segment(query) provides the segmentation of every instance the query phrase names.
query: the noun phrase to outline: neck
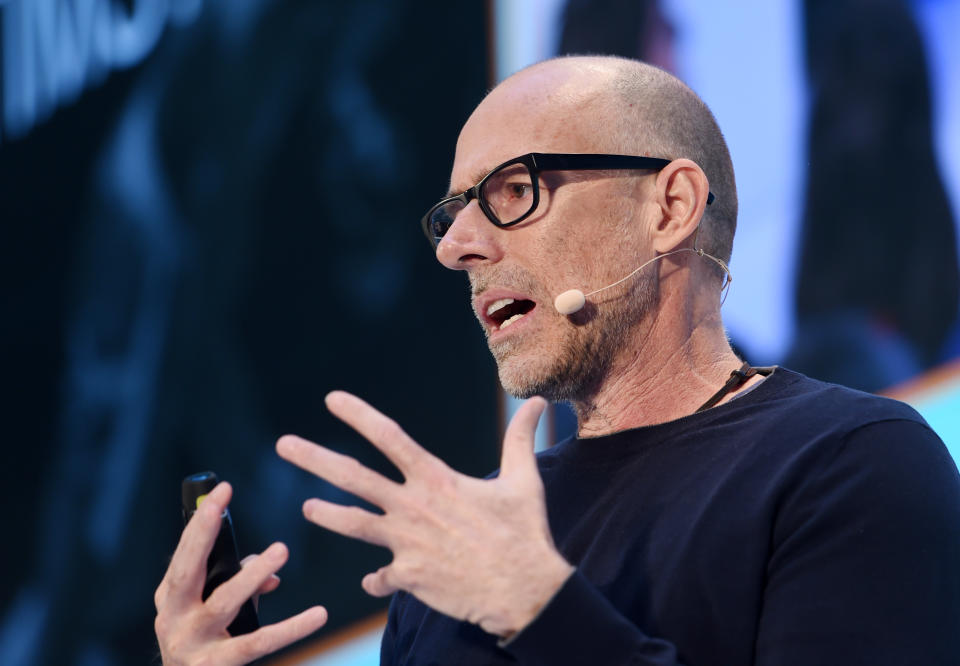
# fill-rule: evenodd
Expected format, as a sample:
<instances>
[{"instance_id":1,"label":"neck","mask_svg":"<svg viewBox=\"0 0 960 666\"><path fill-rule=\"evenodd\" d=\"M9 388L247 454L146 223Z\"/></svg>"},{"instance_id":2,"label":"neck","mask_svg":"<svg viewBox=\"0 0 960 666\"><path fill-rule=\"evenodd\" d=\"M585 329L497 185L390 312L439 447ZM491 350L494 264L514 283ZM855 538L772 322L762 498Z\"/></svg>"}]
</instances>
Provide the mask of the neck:
<instances>
[{"instance_id":1,"label":"neck","mask_svg":"<svg viewBox=\"0 0 960 666\"><path fill-rule=\"evenodd\" d=\"M599 436L627 429L667 422L694 413L728 378L731 372L742 364L730 347L717 310L712 308L696 313L696 308L674 308L668 298L637 330L622 354L614 360L610 370L593 395L573 403L578 419L578 434L581 438ZM759 381L759 377L753 377L738 390ZM721 404L732 397L734 392L722 399Z\"/></svg>"}]
</instances>

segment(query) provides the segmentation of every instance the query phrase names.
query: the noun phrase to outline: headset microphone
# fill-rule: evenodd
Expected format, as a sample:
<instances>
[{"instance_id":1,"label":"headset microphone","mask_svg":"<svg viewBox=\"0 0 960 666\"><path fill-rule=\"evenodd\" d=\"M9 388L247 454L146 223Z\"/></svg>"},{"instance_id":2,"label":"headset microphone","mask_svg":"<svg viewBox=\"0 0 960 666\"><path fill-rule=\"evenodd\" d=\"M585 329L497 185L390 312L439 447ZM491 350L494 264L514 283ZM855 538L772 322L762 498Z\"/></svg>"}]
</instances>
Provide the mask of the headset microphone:
<instances>
[{"instance_id":1,"label":"headset microphone","mask_svg":"<svg viewBox=\"0 0 960 666\"><path fill-rule=\"evenodd\" d=\"M728 289L732 279L732 275L726 263L700 249L680 248L652 258L621 279L611 284L593 291L586 294L578 289L567 290L556 297L554 303L555 308L561 315L571 315L582 309L586 302L586 298L618 285L632 277L637 273L650 264L666 257L683 252L691 252L715 262L726 274L726 283L723 287Z\"/></svg>"}]
</instances>

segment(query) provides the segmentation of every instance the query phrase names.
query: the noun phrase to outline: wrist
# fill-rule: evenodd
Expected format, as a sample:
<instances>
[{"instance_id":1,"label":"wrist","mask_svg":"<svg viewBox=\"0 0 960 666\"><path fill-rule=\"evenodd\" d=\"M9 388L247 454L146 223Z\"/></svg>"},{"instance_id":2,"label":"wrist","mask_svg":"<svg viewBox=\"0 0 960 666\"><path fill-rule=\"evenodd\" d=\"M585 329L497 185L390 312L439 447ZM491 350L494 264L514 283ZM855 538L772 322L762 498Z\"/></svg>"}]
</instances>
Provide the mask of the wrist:
<instances>
[{"instance_id":1,"label":"wrist","mask_svg":"<svg viewBox=\"0 0 960 666\"><path fill-rule=\"evenodd\" d=\"M538 568L536 575L528 577L524 584L512 587L510 593L503 597L506 602L499 618L480 623L485 630L500 637L504 641L508 641L535 620L544 608L548 605L576 569L558 554Z\"/></svg>"}]
</instances>

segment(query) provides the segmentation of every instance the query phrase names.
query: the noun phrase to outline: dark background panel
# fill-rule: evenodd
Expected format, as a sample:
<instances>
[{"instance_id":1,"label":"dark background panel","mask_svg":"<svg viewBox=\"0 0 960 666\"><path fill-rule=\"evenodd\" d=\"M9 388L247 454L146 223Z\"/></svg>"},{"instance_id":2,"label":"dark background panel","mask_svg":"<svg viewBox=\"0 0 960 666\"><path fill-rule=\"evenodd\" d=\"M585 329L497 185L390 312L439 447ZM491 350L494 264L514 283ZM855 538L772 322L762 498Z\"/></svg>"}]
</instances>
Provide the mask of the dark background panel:
<instances>
[{"instance_id":1,"label":"dark background panel","mask_svg":"<svg viewBox=\"0 0 960 666\"><path fill-rule=\"evenodd\" d=\"M262 616L270 622L315 603L328 605L334 630L385 606L359 590L361 576L388 561L389 553L310 527L300 514L301 502L314 494L349 503L355 500L280 461L272 451L277 436L293 431L344 451L391 475L389 463L323 409L323 395L334 387L355 391L402 423L424 445L464 472L482 476L496 466L497 442L495 371L469 307L465 280L437 265L418 227L419 216L446 188L457 131L486 88L483 3L370 0L348 3L291 0L228 2L207 0L187 19L186 2L170 2L170 16L154 46L137 62L109 72L90 56L85 90L19 134L6 124L0 142L4 324L0 336L9 372L3 398L7 463L0 478L11 546L4 549L5 578L0 589L0 661L8 663L95 664L145 663L154 656L152 594L180 533L179 482L188 473L212 468L235 485L233 514L242 551L251 552L281 538L292 547L282 587L263 603ZM11 58L11 21L21 0L1 5L5 60ZM151 3L134 2L123 9L132 20ZM52 3L68 13L83 3Z\"/></svg>"}]
</instances>

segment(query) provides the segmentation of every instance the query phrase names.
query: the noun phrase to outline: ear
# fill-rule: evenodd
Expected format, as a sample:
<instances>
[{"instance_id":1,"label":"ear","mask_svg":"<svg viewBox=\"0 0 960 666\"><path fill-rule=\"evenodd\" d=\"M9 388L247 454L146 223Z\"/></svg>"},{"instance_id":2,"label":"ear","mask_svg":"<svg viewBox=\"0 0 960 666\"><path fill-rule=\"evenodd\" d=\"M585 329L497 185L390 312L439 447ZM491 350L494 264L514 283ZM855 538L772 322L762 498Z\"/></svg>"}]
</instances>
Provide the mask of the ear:
<instances>
[{"instance_id":1,"label":"ear","mask_svg":"<svg viewBox=\"0 0 960 666\"><path fill-rule=\"evenodd\" d=\"M653 230L653 249L661 254L675 249L694 235L704 212L709 191L709 182L703 170L694 162L688 159L677 159L672 161L658 173L656 184L656 199L661 211L661 217Z\"/></svg>"}]
</instances>

